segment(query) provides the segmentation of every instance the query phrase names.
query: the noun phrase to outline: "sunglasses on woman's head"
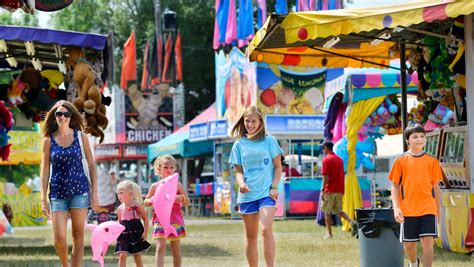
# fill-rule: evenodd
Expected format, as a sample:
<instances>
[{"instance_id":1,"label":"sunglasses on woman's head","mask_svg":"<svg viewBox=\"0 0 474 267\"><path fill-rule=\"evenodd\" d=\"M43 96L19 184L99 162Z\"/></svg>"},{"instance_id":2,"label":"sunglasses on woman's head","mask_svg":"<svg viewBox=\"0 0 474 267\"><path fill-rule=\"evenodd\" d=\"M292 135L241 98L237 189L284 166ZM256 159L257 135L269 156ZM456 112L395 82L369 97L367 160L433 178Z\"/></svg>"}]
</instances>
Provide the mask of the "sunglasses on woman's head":
<instances>
[{"instance_id":1,"label":"sunglasses on woman's head","mask_svg":"<svg viewBox=\"0 0 474 267\"><path fill-rule=\"evenodd\" d=\"M63 112L59 111L56 111L55 114L56 117L59 117L64 116L66 118L70 118L72 115L72 113L68 111Z\"/></svg>"}]
</instances>

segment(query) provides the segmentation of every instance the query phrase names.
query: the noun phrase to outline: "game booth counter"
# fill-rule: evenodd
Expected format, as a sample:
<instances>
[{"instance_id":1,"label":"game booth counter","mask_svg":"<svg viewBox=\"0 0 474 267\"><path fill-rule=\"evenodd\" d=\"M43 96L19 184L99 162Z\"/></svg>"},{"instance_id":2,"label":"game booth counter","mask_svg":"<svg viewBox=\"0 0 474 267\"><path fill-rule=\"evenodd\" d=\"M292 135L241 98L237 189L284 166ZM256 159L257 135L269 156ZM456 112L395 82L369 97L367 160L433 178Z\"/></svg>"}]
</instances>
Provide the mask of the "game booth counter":
<instances>
[{"instance_id":1,"label":"game booth counter","mask_svg":"<svg viewBox=\"0 0 474 267\"><path fill-rule=\"evenodd\" d=\"M111 99L103 96L102 89L110 73L112 47L107 36L96 34L62 31L38 28L0 25L0 165L40 164L41 156L41 142L42 138L38 123L42 122L47 111L59 100L68 100L74 103L86 119L86 133L103 138L103 129L107 126L106 105L110 105ZM13 218L12 226L37 225L47 223L41 213L40 197L38 193L29 189L24 185L14 185L19 188L19 194L13 189L3 190L0 202L9 204L12 208Z\"/></svg>"},{"instance_id":2,"label":"game booth counter","mask_svg":"<svg viewBox=\"0 0 474 267\"><path fill-rule=\"evenodd\" d=\"M265 24L257 33L247 49L247 54L252 61L280 64L321 67L364 67L393 68L387 63L394 58L400 58L401 115L402 129L406 127L411 120L423 124L428 133L427 151L439 159L445 177L442 184L442 208L440 222L440 238L437 242L439 246L452 251L465 253L474 251L474 189L472 175L473 157L469 155L474 149L474 117L468 115L474 112L473 96L474 82L473 77L464 74L472 72L474 68L473 37L473 21L474 3L470 1L415 1L401 5L393 5L380 8L350 9L326 12L291 13L287 15L273 15L268 18ZM347 129L349 158L346 184L354 181L355 148L359 133L365 124L374 126L371 116L385 100L384 95L355 103L351 109L350 114L359 114L357 118L350 115L347 119ZM407 91L408 71L418 71L418 99L423 103L409 112L407 108ZM357 198L349 201L345 198L344 209L352 217L356 216L354 210L361 206ZM401 138L400 145L406 145ZM410 69L406 65L407 60L410 64ZM354 195L361 194L355 190Z\"/></svg>"},{"instance_id":3,"label":"game booth counter","mask_svg":"<svg viewBox=\"0 0 474 267\"><path fill-rule=\"evenodd\" d=\"M310 217L315 218L318 213L320 189L322 185L322 177L320 173L320 167L316 166L319 161L318 156L320 152L319 145L323 139L324 115L267 115L265 121L266 130L270 134L275 136L286 152L285 162L292 168L298 169L302 175L286 177L283 173L279 186L280 195L277 201L277 218L305 218ZM229 158L233 143L229 135L230 131L228 120L222 119L190 125L190 141L210 140L214 142L214 173L215 181L211 184L200 184L201 193L208 193L206 187L213 188L214 200L214 213L221 215L231 214L231 218L241 218L236 208L238 187L235 176L235 171L229 163ZM364 207L371 207L371 181L362 176L358 180L363 193Z\"/></svg>"}]
</instances>

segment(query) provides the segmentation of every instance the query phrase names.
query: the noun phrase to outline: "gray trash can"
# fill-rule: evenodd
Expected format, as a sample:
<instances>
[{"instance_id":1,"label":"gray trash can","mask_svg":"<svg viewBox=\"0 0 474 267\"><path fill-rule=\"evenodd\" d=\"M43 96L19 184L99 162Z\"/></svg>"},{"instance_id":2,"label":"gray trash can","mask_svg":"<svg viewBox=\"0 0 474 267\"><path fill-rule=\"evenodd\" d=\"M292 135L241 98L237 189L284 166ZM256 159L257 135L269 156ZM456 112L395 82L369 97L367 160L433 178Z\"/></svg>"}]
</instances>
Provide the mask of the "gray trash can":
<instances>
[{"instance_id":1,"label":"gray trash can","mask_svg":"<svg viewBox=\"0 0 474 267\"><path fill-rule=\"evenodd\" d=\"M404 251L402 243L399 242L400 224L395 221L393 213L393 209L382 209L356 209L358 228L358 234L360 250L360 267L377 267L381 266L388 267L396 267L404 265Z\"/></svg>"}]
</instances>

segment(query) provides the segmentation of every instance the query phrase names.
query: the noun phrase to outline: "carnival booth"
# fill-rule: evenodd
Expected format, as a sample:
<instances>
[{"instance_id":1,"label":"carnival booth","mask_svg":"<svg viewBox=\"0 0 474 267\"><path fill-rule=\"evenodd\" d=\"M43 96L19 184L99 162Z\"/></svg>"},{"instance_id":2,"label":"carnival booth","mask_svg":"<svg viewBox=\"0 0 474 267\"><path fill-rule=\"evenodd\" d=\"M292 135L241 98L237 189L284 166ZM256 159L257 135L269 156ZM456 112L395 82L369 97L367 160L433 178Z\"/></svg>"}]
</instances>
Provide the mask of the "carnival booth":
<instances>
[{"instance_id":1,"label":"carnival booth","mask_svg":"<svg viewBox=\"0 0 474 267\"><path fill-rule=\"evenodd\" d=\"M474 64L473 45L473 21L474 3L470 1L415 1L401 5L330 12L291 13L286 16L271 16L255 36L247 50L247 54L251 60L277 64L338 67L371 67L392 68L386 63L395 58L400 58L401 116L403 130L410 120L423 124L428 131L427 151L439 159L445 176L442 186L441 230L438 245L448 250L465 253L474 251L474 186L470 168L474 163L474 158L469 156L470 151L474 151L473 117L474 105L470 96L474 89L474 79L468 73L472 73ZM360 190L354 184L356 156L355 150L359 132L365 126L374 126L373 117L367 120L385 101L385 97L381 96L354 103L347 119L347 130L348 142L346 146L349 154L346 183L353 191L354 198L345 198L344 209L350 216L354 217L354 208L360 208ZM418 97L422 104L412 110L412 116L407 113L407 95L408 76L407 71L418 71ZM407 68L406 61L410 63L410 69ZM401 138L400 145L406 145Z\"/></svg>"},{"instance_id":2,"label":"carnival booth","mask_svg":"<svg viewBox=\"0 0 474 267\"><path fill-rule=\"evenodd\" d=\"M237 191L234 172L228 162L233 141L228 136L229 129L224 129L216 136L212 130L221 127L231 127L236 121L245 108L251 104L257 105L266 116L266 122L267 132L275 136L284 150L289 169L298 170L299 175L294 177L288 176L281 181L277 213L277 217L314 217L318 209L321 181L317 165L319 152L319 145L324 138L324 118L323 111L325 82L343 73L343 69L309 68L290 67L271 64L250 64L235 47L227 56L221 50L216 55L216 101L219 117L226 118L221 121L211 121L208 125L208 139L214 140L215 145L214 154L216 185L215 183L214 211L219 214L229 214L233 217L239 216L235 209ZM370 203L370 186L367 186L368 194L367 202ZM242 90L241 83L247 83L246 90ZM302 161L304 156L308 156L311 160ZM204 124L201 129L207 129Z\"/></svg>"},{"instance_id":3,"label":"carnival booth","mask_svg":"<svg viewBox=\"0 0 474 267\"><path fill-rule=\"evenodd\" d=\"M41 159L41 149L40 145L42 137L39 131L39 123L43 120L46 113L58 100L68 100L74 103L83 114L86 120L85 132L100 138L104 138L103 129L107 126L106 105L110 105L111 99L104 97L101 90L109 75L110 48L107 37L103 35L14 26L6 26L0 25L0 145L1 165L39 164ZM46 223L46 218L41 214L40 194L26 185L10 185L4 188L2 183L0 197L0 204L7 203L12 207L13 219L12 226L41 225ZM18 186L18 190L12 189Z\"/></svg>"},{"instance_id":4,"label":"carnival booth","mask_svg":"<svg viewBox=\"0 0 474 267\"><path fill-rule=\"evenodd\" d=\"M153 163L156 158L163 155L171 155L177 158L178 164L178 168L182 174L182 183L187 188L191 203L190 207L185 210L193 215L203 215L207 205L208 214L210 214L212 204L213 181L209 181L211 186L207 185L201 192L199 185L199 179L202 177L193 177L190 179L189 174L190 164L195 164L199 158L207 158L212 155L213 147L212 142L205 139L191 141L191 136L195 134L194 130L191 126L195 124L205 123L211 119L215 119L216 113L215 106L212 105L195 118L172 134L160 141L148 146L148 162L150 165L150 172L153 172Z\"/></svg>"},{"instance_id":5,"label":"carnival booth","mask_svg":"<svg viewBox=\"0 0 474 267\"><path fill-rule=\"evenodd\" d=\"M324 109L327 114L328 122L325 126L325 138L331 140L336 143L336 153L342 157L347 166L348 152L347 154L346 117L351 116L351 106L360 101L373 99L379 97L386 97L383 101L364 123L357 136L359 141L356 146L356 170L362 165L362 173L372 179L374 189L371 191L377 191L376 195L385 194L387 189L387 178L378 175L378 171L387 172L383 166L377 166L376 153L380 149L376 145L375 140L384 136L401 134L400 102L398 98L400 83L400 72L393 69L385 70L370 68L354 69L346 67L344 75L326 83L325 94L326 101ZM418 83L418 72L414 72L407 78L407 91L411 94L417 93ZM400 67L399 61L391 61L391 67ZM375 203L375 194L371 201Z\"/></svg>"},{"instance_id":6,"label":"carnival booth","mask_svg":"<svg viewBox=\"0 0 474 267\"><path fill-rule=\"evenodd\" d=\"M328 111L324 108L329 101L325 101L325 92L329 83L336 83L343 75L345 70L340 68L315 68L295 66L279 66L272 64L259 63L257 68L258 100L257 104L267 115L267 125L269 133L274 134L280 142L288 157L289 169L296 168L298 175L292 175L288 172L285 185L285 207L284 216L293 217L301 217L321 215L318 209L319 203L319 190L321 186L320 160L314 160L320 153L319 144L325 139L331 139L327 134L327 125L331 123L331 116L321 114ZM363 177L359 177L358 181L363 190L363 205L371 207L371 182ZM303 155L310 156L312 162L303 165ZM293 160L291 155L295 155L297 159Z\"/></svg>"}]
</instances>

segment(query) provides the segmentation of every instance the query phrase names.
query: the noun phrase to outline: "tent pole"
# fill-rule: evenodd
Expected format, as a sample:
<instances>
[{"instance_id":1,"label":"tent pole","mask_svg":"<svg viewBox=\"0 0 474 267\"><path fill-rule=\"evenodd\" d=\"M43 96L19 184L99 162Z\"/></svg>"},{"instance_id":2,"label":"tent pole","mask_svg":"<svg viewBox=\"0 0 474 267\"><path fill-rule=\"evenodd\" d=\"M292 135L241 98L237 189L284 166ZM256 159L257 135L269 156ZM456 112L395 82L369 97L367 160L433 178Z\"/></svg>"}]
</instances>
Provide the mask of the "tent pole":
<instances>
[{"instance_id":1,"label":"tent pole","mask_svg":"<svg viewBox=\"0 0 474 267\"><path fill-rule=\"evenodd\" d=\"M401 86L401 117L402 133L403 151L407 151L407 145L404 139L403 134L403 133L407 127L407 77L406 54L406 49L405 44L403 39L399 41L400 55L400 74L401 80L400 78Z\"/></svg>"}]
</instances>

